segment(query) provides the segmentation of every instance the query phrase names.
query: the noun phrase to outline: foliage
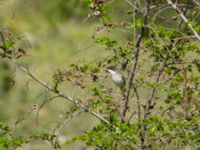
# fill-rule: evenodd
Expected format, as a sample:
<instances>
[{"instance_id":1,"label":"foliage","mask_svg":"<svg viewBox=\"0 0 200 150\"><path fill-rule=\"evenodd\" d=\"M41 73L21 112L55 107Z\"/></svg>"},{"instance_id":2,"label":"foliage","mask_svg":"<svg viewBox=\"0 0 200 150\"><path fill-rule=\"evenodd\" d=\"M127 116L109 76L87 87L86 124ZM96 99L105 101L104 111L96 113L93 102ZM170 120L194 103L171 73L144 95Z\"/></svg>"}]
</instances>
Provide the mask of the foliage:
<instances>
[{"instance_id":1,"label":"foliage","mask_svg":"<svg viewBox=\"0 0 200 150\"><path fill-rule=\"evenodd\" d=\"M43 132L38 135L31 135L28 137L22 136L18 136L14 134L12 132L10 127L1 122L0 125L0 147L2 150L6 150L15 149L22 146L22 144L28 143L32 141L39 140L45 140L51 143L55 149L60 148L60 146L57 140L57 136L47 133Z\"/></svg>"},{"instance_id":2,"label":"foliage","mask_svg":"<svg viewBox=\"0 0 200 150\"><path fill-rule=\"evenodd\" d=\"M200 122L199 118L200 112L200 105L199 101L200 91L199 87L200 81L200 46L198 42L200 41L198 23L199 9L199 3L182 1L184 5L174 4L170 0L164 1L154 1L148 0L145 2L136 1L132 3L128 1L123 1L133 10L128 13L132 19L127 22L122 19L116 22L112 17L111 13L116 9L113 8L115 1L87 0L86 3L89 7L90 11L88 19L96 18L100 20L101 25L96 28L93 38L95 42L103 47L109 52L109 56L91 63L83 62L77 64L73 64L65 70L58 69L53 75L52 87L37 78L17 61L21 56L17 57L20 51L15 49L15 40L7 36L2 34L1 53L2 59L7 58L8 62L14 63L20 69L38 83L58 97L63 98L71 102L76 107L66 115L66 119L61 122L53 134L45 133L31 136L31 139L35 139L47 140L56 148L60 148L57 138L61 129L69 118L73 118L78 110L89 113L98 119L99 121L92 129L66 142L67 145L76 141L81 141L95 149L120 149L168 149L169 147L173 149L185 149L188 147L192 149L198 149L200 146ZM104 70L111 65L120 68L126 80L126 85L123 90L113 86L107 86L105 83L109 80ZM15 137L10 140L10 131L8 127L2 125L3 134L6 132L1 141L2 145L6 147L12 146L17 147L27 142L23 137ZM71 97L61 92L60 87L65 84L83 91L88 97L84 99L78 94ZM108 36L121 29L128 31L126 41L122 42L117 38ZM175 23L174 26L161 23L159 19ZM162 13L166 8L170 13ZM128 32L134 32L131 37ZM100 32L106 33L101 36ZM48 100L54 99L54 96ZM128 12L124 11L125 15Z\"/></svg>"}]
</instances>

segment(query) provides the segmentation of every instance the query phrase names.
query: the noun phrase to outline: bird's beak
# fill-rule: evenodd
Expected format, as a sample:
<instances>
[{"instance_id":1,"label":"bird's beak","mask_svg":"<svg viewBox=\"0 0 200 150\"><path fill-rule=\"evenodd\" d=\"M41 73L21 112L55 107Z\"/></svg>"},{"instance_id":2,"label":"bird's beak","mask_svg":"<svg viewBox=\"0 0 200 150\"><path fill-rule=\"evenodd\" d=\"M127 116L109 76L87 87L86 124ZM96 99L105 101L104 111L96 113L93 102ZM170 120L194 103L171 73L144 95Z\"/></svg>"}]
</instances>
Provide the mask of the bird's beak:
<instances>
[{"instance_id":1,"label":"bird's beak","mask_svg":"<svg viewBox=\"0 0 200 150\"><path fill-rule=\"evenodd\" d=\"M111 73L109 71L109 67L108 69L107 67L106 72Z\"/></svg>"},{"instance_id":2,"label":"bird's beak","mask_svg":"<svg viewBox=\"0 0 200 150\"><path fill-rule=\"evenodd\" d=\"M108 71L106 72L111 73L111 70L109 69L106 70Z\"/></svg>"}]
</instances>

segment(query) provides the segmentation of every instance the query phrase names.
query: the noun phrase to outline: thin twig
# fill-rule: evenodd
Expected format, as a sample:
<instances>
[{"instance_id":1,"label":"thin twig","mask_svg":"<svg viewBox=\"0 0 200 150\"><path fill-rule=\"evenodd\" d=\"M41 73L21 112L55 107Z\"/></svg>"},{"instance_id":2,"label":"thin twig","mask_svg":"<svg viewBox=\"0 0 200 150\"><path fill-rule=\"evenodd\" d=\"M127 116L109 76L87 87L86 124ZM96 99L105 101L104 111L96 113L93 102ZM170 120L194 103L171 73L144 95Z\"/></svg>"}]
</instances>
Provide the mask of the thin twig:
<instances>
[{"instance_id":1,"label":"thin twig","mask_svg":"<svg viewBox=\"0 0 200 150\"><path fill-rule=\"evenodd\" d=\"M174 108L176 104L173 104L173 105L166 108L161 114L162 118L166 112L169 111Z\"/></svg>"},{"instance_id":2,"label":"thin twig","mask_svg":"<svg viewBox=\"0 0 200 150\"><path fill-rule=\"evenodd\" d=\"M5 40L2 32L0 32L1 38L3 43L4 49L5 47Z\"/></svg>"},{"instance_id":3,"label":"thin twig","mask_svg":"<svg viewBox=\"0 0 200 150\"><path fill-rule=\"evenodd\" d=\"M171 0L167 0L168 4L172 6L172 8L176 10L179 15L182 19L188 26L193 33L200 42L200 36L199 35L195 30L192 25L185 16L182 12L176 5L177 4L172 3L172 1Z\"/></svg>"},{"instance_id":4,"label":"thin twig","mask_svg":"<svg viewBox=\"0 0 200 150\"><path fill-rule=\"evenodd\" d=\"M139 8L137 8L135 4L132 3L132 2L128 0L123 0L135 9L133 10L139 10ZM133 11L133 13L134 13L134 12Z\"/></svg>"},{"instance_id":5,"label":"thin twig","mask_svg":"<svg viewBox=\"0 0 200 150\"><path fill-rule=\"evenodd\" d=\"M17 65L17 67L28 75L34 80L41 85L50 91L55 93L56 95L56 96L61 97L68 101L72 102L75 105L80 108L82 112L87 112L89 113L101 121L109 126L109 128L111 128L115 130L118 129L115 126L111 125L111 123L100 114L94 111L90 110L89 110L87 106L81 103L79 99L76 99L72 97L68 96L63 93L59 91L58 90L56 94L53 89L53 88L45 83L45 82L42 81L36 77L24 67L15 60L9 57L9 58L13 64ZM129 136L127 136L127 140L128 140L133 143L137 145L137 143L133 141L131 137ZM61 131L62 128L62 124L60 128ZM66 121L67 123L67 118ZM59 132L59 129L58 130Z\"/></svg>"},{"instance_id":6,"label":"thin twig","mask_svg":"<svg viewBox=\"0 0 200 150\"><path fill-rule=\"evenodd\" d=\"M75 99L71 97L66 95L63 93L59 91L56 94L56 95L61 97L73 103L78 107L82 109L84 111L89 112L89 113L97 118L103 122L109 125L110 125L110 122L104 118L101 114L99 114L96 112L89 110L87 106L81 103L79 99ZM50 91L55 93L52 87L48 85L47 84L36 77L31 73L24 67L15 60L13 59L10 60L13 62L16 66L17 64L17 67L28 75L34 80L41 85Z\"/></svg>"},{"instance_id":7,"label":"thin twig","mask_svg":"<svg viewBox=\"0 0 200 150\"><path fill-rule=\"evenodd\" d=\"M141 119L141 108L140 97L136 87L133 85L134 92L136 96L137 108L137 113L138 121L142 120ZM130 122L135 113L136 112L132 113L128 120L128 122Z\"/></svg>"},{"instance_id":8,"label":"thin twig","mask_svg":"<svg viewBox=\"0 0 200 150\"><path fill-rule=\"evenodd\" d=\"M3 52L7 51L6 42L3 34L0 30L0 35L2 40L3 46L0 46L0 47L3 51Z\"/></svg>"},{"instance_id":9,"label":"thin twig","mask_svg":"<svg viewBox=\"0 0 200 150\"><path fill-rule=\"evenodd\" d=\"M69 115L66 115L62 122L56 126L56 127L53 132L54 135L59 135L62 129L63 129L67 122L68 122L73 118L78 115L83 111L81 110L77 111L76 111Z\"/></svg>"},{"instance_id":10,"label":"thin twig","mask_svg":"<svg viewBox=\"0 0 200 150\"><path fill-rule=\"evenodd\" d=\"M138 113L138 119L140 122L141 116L141 108L140 97L136 87L134 86L133 88L136 95L137 103L137 107L138 111L137 115Z\"/></svg>"},{"instance_id":11,"label":"thin twig","mask_svg":"<svg viewBox=\"0 0 200 150\"><path fill-rule=\"evenodd\" d=\"M50 101L54 100L56 98L61 97L57 95L52 97L51 97L44 101L40 106L37 111L36 118L36 122L37 126L39 123L38 119L39 115L39 111L44 107L44 105Z\"/></svg>"},{"instance_id":12,"label":"thin twig","mask_svg":"<svg viewBox=\"0 0 200 150\"><path fill-rule=\"evenodd\" d=\"M147 104L146 104L144 117L146 118L149 112L150 108L154 106L154 102L153 101L157 88L155 87L152 91L152 92L150 96L147 101ZM165 60L161 66L158 72L158 73L155 83L157 84L159 81L162 73L165 67L167 62L168 57L167 55Z\"/></svg>"},{"instance_id":13,"label":"thin twig","mask_svg":"<svg viewBox=\"0 0 200 150\"><path fill-rule=\"evenodd\" d=\"M134 62L132 66L131 67L131 68L128 79L128 84L127 91L125 95L125 100L122 112L123 117L124 116L126 116L126 113L128 109L129 97L131 91L132 83L133 80L135 76L135 72L138 64L139 55L140 47L141 42L144 36L146 27L145 27L147 24L147 17L149 13L150 9L150 0L147 0L146 11L144 15L144 20L141 28L141 32L136 43L136 47L134 51Z\"/></svg>"}]
</instances>

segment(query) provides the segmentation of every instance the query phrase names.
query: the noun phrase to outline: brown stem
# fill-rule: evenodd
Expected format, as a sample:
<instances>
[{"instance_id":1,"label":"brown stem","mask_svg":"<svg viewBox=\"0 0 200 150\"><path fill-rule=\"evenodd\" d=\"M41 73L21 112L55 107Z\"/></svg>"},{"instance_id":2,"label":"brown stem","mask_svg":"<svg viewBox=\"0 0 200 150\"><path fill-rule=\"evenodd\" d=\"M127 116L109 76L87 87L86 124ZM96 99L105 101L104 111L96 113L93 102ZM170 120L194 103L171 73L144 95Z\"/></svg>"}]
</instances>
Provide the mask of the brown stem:
<instances>
[{"instance_id":1,"label":"brown stem","mask_svg":"<svg viewBox=\"0 0 200 150\"><path fill-rule=\"evenodd\" d=\"M148 99L146 104L144 117L146 118L149 113L150 107L151 109L154 105L154 100L153 102L154 98L157 88L155 88L157 87L153 88L152 92L149 98ZM155 84L156 83L158 83L160 79L160 78L165 66L166 66L168 55L165 60L161 66L158 73L156 80Z\"/></svg>"},{"instance_id":2,"label":"brown stem","mask_svg":"<svg viewBox=\"0 0 200 150\"><path fill-rule=\"evenodd\" d=\"M135 56L134 54L134 60L133 60L134 62L129 73L128 82L127 92L125 94L125 100L122 112L122 114L125 118L126 114L126 113L128 109L129 98L131 90L133 80L135 76L135 72L138 64L139 55L140 47L142 40L145 34L145 31L147 23L147 19L150 9L150 0L147 0L146 9L146 13L145 11L143 23L142 25L140 34L138 39L136 43L136 46L134 52Z\"/></svg>"}]
</instances>

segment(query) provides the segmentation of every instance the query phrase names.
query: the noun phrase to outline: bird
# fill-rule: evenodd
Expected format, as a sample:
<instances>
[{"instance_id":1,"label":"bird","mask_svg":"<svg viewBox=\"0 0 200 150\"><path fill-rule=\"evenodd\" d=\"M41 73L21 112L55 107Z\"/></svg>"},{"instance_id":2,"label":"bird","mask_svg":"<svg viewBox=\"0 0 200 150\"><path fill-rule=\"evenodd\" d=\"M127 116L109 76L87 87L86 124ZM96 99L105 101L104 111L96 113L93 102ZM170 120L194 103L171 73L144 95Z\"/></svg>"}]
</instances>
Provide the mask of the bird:
<instances>
[{"instance_id":1,"label":"bird","mask_svg":"<svg viewBox=\"0 0 200 150\"><path fill-rule=\"evenodd\" d=\"M113 82L121 89L124 89L125 85L125 78L124 77L115 66L109 66L108 68L107 66L107 71L111 74Z\"/></svg>"}]
</instances>

